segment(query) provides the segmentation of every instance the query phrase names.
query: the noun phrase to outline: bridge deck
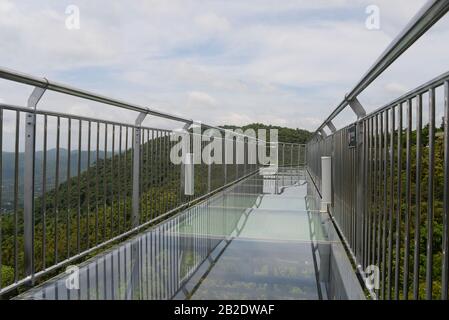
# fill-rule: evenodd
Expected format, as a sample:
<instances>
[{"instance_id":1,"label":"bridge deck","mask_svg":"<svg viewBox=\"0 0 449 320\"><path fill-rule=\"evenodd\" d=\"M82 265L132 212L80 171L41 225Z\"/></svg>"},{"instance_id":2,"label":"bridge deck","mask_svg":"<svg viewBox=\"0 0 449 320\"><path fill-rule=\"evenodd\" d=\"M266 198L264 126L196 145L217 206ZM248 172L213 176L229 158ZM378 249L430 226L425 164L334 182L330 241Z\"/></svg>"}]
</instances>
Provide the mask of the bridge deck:
<instances>
[{"instance_id":1,"label":"bridge deck","mask_svg":"<svg viewBox=\"0 0 449 320\"><path fill-rule=\"evenodd\" d=\"M313 189L306 179L304 170L280 169L276 178L258 175L252 177L179 214L141 234L79 265L78 273L64 273L21 295L21 299L252 299L330 299L363 298L363 294L353 272L342 245L327 214L319 213Z\"/></svg>"}]
</instances>

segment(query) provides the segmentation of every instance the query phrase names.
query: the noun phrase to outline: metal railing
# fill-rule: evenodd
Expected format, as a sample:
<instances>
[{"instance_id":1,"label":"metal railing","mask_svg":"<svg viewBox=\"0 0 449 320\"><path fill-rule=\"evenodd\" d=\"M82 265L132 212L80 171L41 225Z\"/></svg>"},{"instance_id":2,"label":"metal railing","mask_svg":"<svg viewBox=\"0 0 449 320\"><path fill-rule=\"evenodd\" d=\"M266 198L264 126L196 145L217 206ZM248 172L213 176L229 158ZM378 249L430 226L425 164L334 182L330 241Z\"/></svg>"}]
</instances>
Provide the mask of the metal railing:
<instances>
[{"instance_id":1,"label":"metal railing","mask_svg":"<svg viewBox=\"0 0 449 320\"><path fill-rule=\"evenodd\" d=\"M449 11L449 1L445 0L431 0L415 15L401 33L397 36L366 73L354 88L347 94L339 105L335 109L317 129L315 133L323 133L322 129L327 126L332 132L335 132L335 127L332 122L335 117L349 105L359 118L365 116L366 114L363 108L357 100L357 96L365 89L380 75L403 53L440 19Z\"/></svg>"},{"instance_id":2,"label":"metal railing","mask_svg":"<svg viewBox=\"0 0 449 320\"><path fill-rule=\"evenodd\" d=\"M17 106L4 103L0 104L0 181L2 188L0 194L0 295L22 286L34 284L37 279L150 225L256 172L259 166L249 152L252 143L258 150L261 140L208 125L203 127L231 134L227 137L217 138L195 133L187 128L195 122L185 118L116 100L6 69L0 69L0 78L35 86L26 106ZM184 123L184 134L189 136L193 148L195 134L200 136L201 151L212 140L216 139L225 146L230 145L234 152L232 164L194 164L194 195L185 195L182 165L170 162L170 150L179 141L172 141L173 131L164 129L142 126L146 114ZM135 124L38 109L37 105L46 90L50 90L99 102L126 110L140 112ZM305 145L279 143L274 146L283 166L305 165ZM242 144L244 152L242 159L237 161L236 151ZM5 142L14 147L10 152L5 151Z\"/></svg>"},{"instance_id":3,"label":"metal railing","mask_svg":"<svg viewBox=\"0 0 449 320\"><path fill-rule=\"evenodd\" d=\"M130 240L90 261L79 266L79 290L69 290L66 285L67 275L63 274L56 280L27 292L18 298L41 300L136 300L175 299L192 297L198 285L192 280L207 274L244 225L250 214L250 209L255 205L262 190L262 179L254 179L251 184L245 180L191 208L181 215L177 215L147 232ZM231 214L226 206L233 208ZM136 247L137 254L133 254ZM243 188L244 194L240 194Z\"/></svg>"},{"instance_id":4,"label":"metal railing","mask_svg":"<svg viewBox=\"0 0 449 320\"><path fill-rule=\"evenodd\" d=\"M332 202L328 209L344 238L359 273L365 278L365 271L373 271L372 266L379 268L380 287L371 292L373 298L388 299L448 299L449 261L449 123L449 73L443 74L367 115L356 96L417 39L448 11L449 1L430 1L392 44L339 106L319 128L307 146L307 168L318 189L321 190L321 156L332 156ZM359 117L357 121L337 131L331 120L349 104ZM329 136L322 130L327 125L333 133ZM441 124L437 122L436 115L444 115Z\"/></svg>"}]
</instances>

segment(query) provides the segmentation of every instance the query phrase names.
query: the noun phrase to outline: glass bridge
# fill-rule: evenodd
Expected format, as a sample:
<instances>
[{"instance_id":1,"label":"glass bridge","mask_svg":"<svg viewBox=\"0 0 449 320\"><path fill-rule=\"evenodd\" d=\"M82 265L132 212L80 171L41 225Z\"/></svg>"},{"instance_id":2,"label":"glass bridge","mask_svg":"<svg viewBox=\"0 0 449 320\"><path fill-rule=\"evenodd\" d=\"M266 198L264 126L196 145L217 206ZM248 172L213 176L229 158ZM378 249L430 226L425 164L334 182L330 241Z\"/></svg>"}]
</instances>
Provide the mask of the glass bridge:
<instances>
[{"instance_id":1,"label":"glass bridge","mask_svg":"<svg viewBox=\"0 0 449 320\"><path fill-rule=\"evenodd\" d=\"M64 300L106 299L110 300L139 299L364 299L364 293L328 214L319 211L319 203L314 186L307 177L305 171L299 168L282 168L274 175L265 175L263 171L246 179L136 236L106 251L17 297L19 299L33 299Z\"/></svg>"},{"instance_id":2,"label":"glass bridge","mask_svg":"<svg viewBox=\"0 0 449 320\"><path fill-rule=\"evenodd\" d=\"M39 77L0 67L0 79L33 88L25 106L0 101L0 150L0 175L0 298L65 300L78 299L138 300L187 299L434 299L449 300L449 71L442 73L389 102L377 106L368 113L359 97L376 79L449 11L449 0L429 0L410 21L314 132L306 144L268 141L159 110L101 95ZM42 109L40 101L46 92L77 98L128 114L117 121L105 120L105 116L92 117L82 114L83 110L67 113ZM281 169L274 172L260 171L255 156L268 151L275 156ZM192 161L213 142L224 150L222 161ZM143 121L150 117L176 123L177 130L150 127ZM177 144L181 137L184 161L177 164L170 160L170 151ZM333 121L349 109L355 114L350 124ZM69 264L68 270L50 279ZM12 153L4 145L14 146Z\"/></svg>"}]
</instances>

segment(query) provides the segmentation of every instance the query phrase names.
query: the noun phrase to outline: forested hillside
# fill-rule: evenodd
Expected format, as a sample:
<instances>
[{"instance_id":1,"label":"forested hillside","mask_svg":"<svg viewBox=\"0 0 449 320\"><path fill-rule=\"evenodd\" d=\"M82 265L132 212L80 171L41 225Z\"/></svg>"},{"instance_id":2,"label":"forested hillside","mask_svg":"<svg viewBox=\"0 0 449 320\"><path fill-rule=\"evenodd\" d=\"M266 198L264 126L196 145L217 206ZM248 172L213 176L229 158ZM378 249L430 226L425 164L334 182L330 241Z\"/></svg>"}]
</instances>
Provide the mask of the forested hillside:
<instances>
[{"instance_id":1,"label":"forested hillside","mask_svg":"<svg viewBox=\"0 0 449 320\"><path fill-rule=\"evenodd\" d=\"M47 183L45 192L41 189L43 152L36 151L36 193L34 217L35 265L37 271L70 257L108 239L118 235L131 228L132 162L132 150L124 151L120 154L108 152L105 160L101 150L96 163L96 152L90 152L91 166L87 165L87 151L81 151L80 175L78 177L78 151L71 151L70 178L67 182L68 151L60 148L59 171L59 186L54 188L56 165L55 149L47 151ZM141 223L149 220L174 208L189 199L180 193L180 166L173 165L169 160L170 146L174 144L167 135L144 143L142 147L141 182ZM15 278L20 279L24 273L23 208L22 210L23 152L18 157L19 186L18 203L14 203L14 190L15 154L3 152L3 171L1 231L1 256L2 266L1 275L2 287L11 284ZM310 133L302 130L267 126L260 124L252 124L242 128L272 128L279 129L279 141L304 143ZM207 165L195 165L195 196L207 193ZM212 165L211 190L225 184L222 165ZM243 166L227 165L227 183L235 179L244 171ZM16 265L18 274L13 273Z\"/></svg>"},{"instance_id":2,"label":"forested hillside","mask_svg":"<svg viewBox=\"0 0 449 320\"><path fill-rule=\"evenodd\" d=\"M244 131L248 129L252 129L256 131L256 135L258 129L263 129L267 130L274 129L278 130L278 142L296 143L305 144L312 135L312 133L306 130L302 129L297 129L299 128L294 129L286 127L267 125L260 123L253 123L240 127L232 125L225 125L220 127L227 129L231 129L233 130L239 128ZM269 131L267 131L267 139L269 142Z\"/></svg>"}]
</instances>

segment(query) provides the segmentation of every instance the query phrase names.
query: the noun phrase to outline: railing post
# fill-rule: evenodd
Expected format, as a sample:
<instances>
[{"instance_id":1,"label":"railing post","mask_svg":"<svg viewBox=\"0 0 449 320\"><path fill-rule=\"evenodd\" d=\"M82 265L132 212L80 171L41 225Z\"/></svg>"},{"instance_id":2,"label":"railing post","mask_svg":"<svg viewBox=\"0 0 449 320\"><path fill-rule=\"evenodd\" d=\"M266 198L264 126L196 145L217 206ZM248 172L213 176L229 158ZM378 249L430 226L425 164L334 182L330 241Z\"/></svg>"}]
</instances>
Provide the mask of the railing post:
<instances>
[{"instance_id":1,"label":"railing post","mask_svg":"<svg viewBox=\"0 0 449 320\"><path fill-rule=\"evenodd\" d=\"M282 143L282 164L283 168L285 164L285 145L286 144Z\"/></svg>"},{"instance_id":2,"label":"railing post","mask_svg":"<svg viewBox=\"0 0 449 320\"><path fill-rule=\"evenodd\" d=\"M194 195L194 167L195 159L194 154L191 153L191 145L189 129L192 123L186 123L182 129L184 135L183 139L182 152L182 157L180 175L180 180L181 196L184 200L185 195L189 196ZM194 144L193 150L195 151L196 147ZM195 140L195 138L192 139ZM201 152L201 150L198 151Z\"/></svg>"},{"instance_id":3,"label":"railing post","mask_svg":"<svg viewBox=\"0 0 449 320\"><path fill-rule=\"evenodd\" d=\"M238 179L238 165L237 148L238 150L237 143L237 137L236 139L232 138L233 148L233 159L234 163L235 173L234 181Z\"/></svg>"},{"instance_id":4,"label":"railing post","mask_svg":"<svg viewBox=\"0 0 449 320\"><path fill-rule=\"evenodd\" d=\"M133 173L132 196L132 218L131 220L132 224L132 228L136 228L139 224L140 216L140 192L139 187L140 183L140 165L141 131L141 125L146 116L147 113L140 113L135 122L134 134L133 155Z\"/></svg>"},{"instance_id":5,"label":"railing post","mask_svg":"<svg viewBox=\"0 0 449 320\"><path fill-rule=\"evenodd\" d=\"M222 155L223 163L224 185L228 184L227 183L227 171L226 154L226 134L223 138L223 144Z\"/></svg>"},{"instance_id":6,"label":"railing post","mask_svg":"<svg viewBox=\"0 0 449 320\"><path fill-rule=\"evenodd\" d=\"M327 212L328 206L332 204L332 157L328 156L321 156L321 178L322 184L321 189L322 193L321 206L321 212Z\"/></svg>"},{"instance_id":7,"label":"railing post","mask_svg":"<svg viewBox=\"0 0 449 320\"><path fill-rule=\"evenodd\" d=\"M244 172L243 176L246 176L247 172L247 157L248 159L247 152L247 141L245 137L243 139L243 151L244 149L243 156L244 157L243 162L244 166L243 171Z\"/></svg>"},{"instance_id":8,"label":"railing post","mask_svg":"<svg viewBox=\"0 0 449 320\"><path fill-rule=\"evenodd\" d=\"M209 160L208 169L207 186L207 193L210 193L211 191L211 186L212 164L209 162L211 161L210 152L208 156Z\"/></svg>"},{"instance_id":9,"label":"railing post","mask_svg":"<svg viewBox=\"0 0 449 320\"><path fill-rule=\"evenodd\" d=\"M133 152L133 157L132 204L132 219L131 217L132 228L135 228L139 226L140 218L140 180L141 172L140 174L141 154L141 125L147 114L148 113L141 112L135 120ZM128 287L127 294L127 299L139 299L140 297L140 254L139 252L140 248L138 240L135 240L131 245L131 280Z\"/></svg>"},{"instance_id":10,"label":"railing post","mask_svg":"<svg viewBox=\"0 0 449 320\"><path fill-rule=\"evenodd\" d=\"M290 167L293 167L293 148L294 144L292 144L294 143L290 144L290 149L291 147L290 154Z\"/></svg>"},{"instance_id":11,"label":"railing post","mask_svg":"<svg viewBox=\"0 0 449 320\"><path fill-rule=\"evenodd\" d=\"M36 108L46 89L41 87L35 87L35 88L29 98L27 105L32 111L26 113L25 132L25 143L24 166L24 214L23 218L24 224L24 254L25 276L32 276L31 283L34 282L33 276L34 272L34 191L35 169L35 147L36 125Z\"/></svg>"}]
</instances>

